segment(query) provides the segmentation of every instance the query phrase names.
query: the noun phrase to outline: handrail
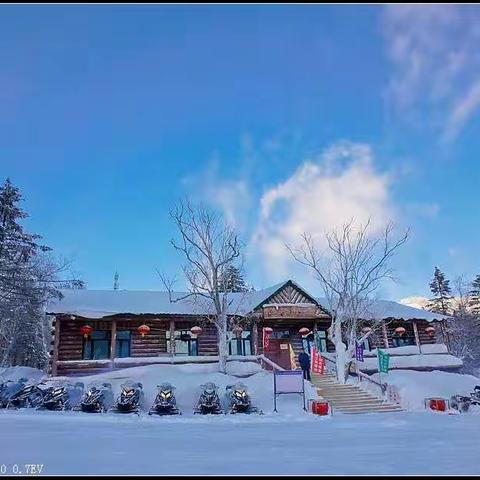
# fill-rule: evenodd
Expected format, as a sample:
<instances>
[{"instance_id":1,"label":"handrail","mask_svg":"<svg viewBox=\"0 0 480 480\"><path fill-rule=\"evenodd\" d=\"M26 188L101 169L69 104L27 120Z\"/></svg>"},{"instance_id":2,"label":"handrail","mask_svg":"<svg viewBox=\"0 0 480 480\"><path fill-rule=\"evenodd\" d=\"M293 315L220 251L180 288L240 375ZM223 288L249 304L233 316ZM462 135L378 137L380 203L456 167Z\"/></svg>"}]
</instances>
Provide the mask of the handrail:
<instances>
[{"instance_id":1,"label":"handrail","mask_svg":"<svg viewBox=\"0 0 480 480\"><path fill-rule=\"evenodd\" d=\"M274 370L285 371L285 369L281 367L277 364L266 357L266 356L262 354L257 356L257 359L260 360L260 364L262 361L268 365L270 365Z\"/></svg>"},{"instance_id":2,"label":"handrail","mask_svg":"<svg viewBox=\"0 0 480 480\"><path fill-rule=\"evenodd\" d=\"M381 388L382 394L384 394L386 390L387 386L387 385L375 380L368 375L358 370L351 372L349 368L349 374L351 373L355 374L359 377L361 381L364 380L368 381L372 383ZM335 360L324 352L319 352L319 355L323 357L326 360L334 364L335 364Z\"/></svg>"},{"instance_id":3,"label":"handrail","mask_svg":"<svg viewBox=\"0 0 480 480\"><path fill-rule=\"evenodd\" d=\"M382 393L385 393L387 386L387 385L375 380L368 375L360 371L355 371L356 375L360 378L360 380L364 379L380 387L382 391Z\"/></svg>"}]
</instances>

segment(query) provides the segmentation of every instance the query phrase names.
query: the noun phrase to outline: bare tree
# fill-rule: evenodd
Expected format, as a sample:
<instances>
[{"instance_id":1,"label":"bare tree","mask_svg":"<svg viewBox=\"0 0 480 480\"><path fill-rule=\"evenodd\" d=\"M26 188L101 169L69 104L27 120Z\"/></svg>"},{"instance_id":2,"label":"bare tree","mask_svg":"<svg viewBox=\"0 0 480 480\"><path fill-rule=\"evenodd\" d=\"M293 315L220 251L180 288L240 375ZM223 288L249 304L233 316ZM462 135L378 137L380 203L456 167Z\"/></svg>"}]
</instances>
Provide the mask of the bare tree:
<instances>
[{"instance_id":1,"label":"bare tree","mask_svg":"<svg viewBox=\"0 0 480 480\"><path fill-rule=\"evenodd\" d=\"M174 248L181 253L186 261L182 269L187 283L188 292L182 296L173 299L173 281L167 279L164 275L160 274L165 287L170 293L171 301L180 301L188 298L203 306L202 310L212 311L204 317L215 326L218 334L219 372L226 373L227 351L228 314L230 305L228 284L229 280L227 273L229 267L240 258L242 244L235 230L225 223L221 215L211 211L202 205L192 205L188 200L178 204L170 213L179 233L179 239L170 241Z\"/></svg>"},{"instance_id":2,"label":"bare tree","mask_svg":"<svg viewBox=\"0 0 480 480\"><path fill-rule=\"evenodd\" d=\"M371 332L358 339L358 333L361 322L368 321L372 327L371 333L380 325L379 315L375 316L372 306L374 293L385 279L393 279L393 271L389 264L394 254L408 239L408 230L396 240L392 238L394 228L392 222L386 226L381 235L374 237L370 234L370 220L364 225L359 225L357 229L353 219L342 225L340 229L326 234L327 250L321 254L310 233L301 234L301 246L294 248L286 246L295 260L313 271L323 290L328 303L327 307L332 315L332 323L327 333L336 350L336 368L338 381L345 383L348 372L347 366L353 359L356 341L363 341Z\"/></svg>"}]
</instances>

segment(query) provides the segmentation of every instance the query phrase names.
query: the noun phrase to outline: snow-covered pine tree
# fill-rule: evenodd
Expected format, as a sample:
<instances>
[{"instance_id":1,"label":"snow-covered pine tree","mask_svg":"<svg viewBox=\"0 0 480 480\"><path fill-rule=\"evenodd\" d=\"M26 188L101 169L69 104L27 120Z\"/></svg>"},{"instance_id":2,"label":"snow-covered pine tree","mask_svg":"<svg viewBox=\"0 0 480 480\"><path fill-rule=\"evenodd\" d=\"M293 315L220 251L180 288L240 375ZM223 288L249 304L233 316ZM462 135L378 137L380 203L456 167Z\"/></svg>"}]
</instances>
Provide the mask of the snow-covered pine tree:
<instances>
[{"instance_id":1,"label":"snow-covered pine tree","mask_svg":"<svg viewBox=\"0 0 480 480\"><path fill-rule=\"evenodd\" d=\"M84 283L74 278L63 280L57 276L68 267L68 263L59 264L46 254L51 250L47 246L39 244L40 236L26 232L20 222L29 215L18 206L23 198L19 190L7 179L0 188L0 359L2 366L23 365L41 368L46 366L49 339L45 338L46 320L44 313L44 305L51 297L62 298L58 287L81 287Z\"/></svg>"},{"instance_id":2,"label":"snow-covered pine tree","mask_svg":"<svg viewBox=\"0 0 480 480\"><path fill-rule=\"evenodd\" d=\"M221 276L219 284L220 284L222 292L245 292L250 290L243 277L243 275L240 269L234 265L229 265L224 271Z\"/></svg>"},{"instance_id":3,"label":"snow-covered pine tree","mask_svg":"<svg viewBox=\"0 0 480 480\"><path fill-rule=\"evenodd\" d=\"M451 294L451 289L448 281L438 267L435 267L433 280L430 284L430 289L434 296L429 302L427 309L433 312L447 315L450 310L450 305L452 297Z\"/></svg>"},{"instance_id":4,"label":"snow-covered pine tree","mask_svg":"<svg viewBox=\"0 0 480 480\"><path fill-rule=\"evenodd\" d=\"M480 321L480 275L477 275L472 283L472 288L469 294L469 305L471 314Z\"/></svg>"},{"instance_id":5,"label":"snow-covered pine tree","mask_svg":"<svg viewBox=\"0 0 480 480\"><path fill-rule=\"evenodd\" d=\"M461 372L477 375L480 371L480 333L478 317L473 314L471 307L471 293L469 291L470 284L461 276L454 279L454 301L450 312L451 318L447 320L450 342L450 346L452 353L462 359L464 364Z\"/></svg>"}]
</instances>

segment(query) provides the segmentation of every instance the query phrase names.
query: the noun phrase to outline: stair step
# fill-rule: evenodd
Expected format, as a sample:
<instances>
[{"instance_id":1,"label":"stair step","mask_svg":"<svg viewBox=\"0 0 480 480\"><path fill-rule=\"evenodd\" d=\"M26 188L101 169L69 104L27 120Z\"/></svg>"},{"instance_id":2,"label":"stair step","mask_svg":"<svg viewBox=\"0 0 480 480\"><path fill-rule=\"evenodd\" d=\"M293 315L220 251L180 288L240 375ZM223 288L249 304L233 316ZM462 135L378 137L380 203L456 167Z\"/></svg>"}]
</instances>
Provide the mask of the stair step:
<instances>
[{"instance_id":1,"label":"stair step","mask_svg":"<svg viewBox=\"0 0 480 480\"><path fill-rule=\"evenodd\" d=\"M337 410L342 411L353 411L357 410L372 411L400 411L401 409L400 407L386 406L388 407L376 406L341 406L341 407L333 405Z\"/></svg>"}]
</instances>

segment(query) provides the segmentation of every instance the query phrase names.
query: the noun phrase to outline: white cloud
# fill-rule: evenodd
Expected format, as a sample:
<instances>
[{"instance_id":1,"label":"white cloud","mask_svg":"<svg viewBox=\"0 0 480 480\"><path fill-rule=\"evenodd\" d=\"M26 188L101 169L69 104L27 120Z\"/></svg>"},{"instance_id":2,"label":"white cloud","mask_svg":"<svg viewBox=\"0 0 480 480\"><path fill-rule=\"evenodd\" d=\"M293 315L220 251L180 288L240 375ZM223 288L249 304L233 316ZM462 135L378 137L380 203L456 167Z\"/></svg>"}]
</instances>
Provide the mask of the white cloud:
<instances>
[{"instance_id":1,"label":"white cloud","mask_svg":"<svg viewBox=\"0 0 480 480\"><path fill-rule=\"evenodd\" d=\"M326 149L321 155L300 165L290 178L268 189L261 197L259 218L249 246L250 255L256 258L256 265L262 269L267 280L280 280L296 269L284 244L296 244L302 232L309 232L318 241L322 241L325 232L337 227L347 220L353 218L358 222L363 223L372 218L372 232L377 231L395 216L389 193L390 178L388 174L376 172L372 150L368 145L343 142Z\"/></svg>"},{"instance_id":2,"label":"white cloud","mask_svg":"<svg viewBox=\"0 0 480 480\"><path fill-rule=\"evenodd\" d=\"M467 5L391 5L385 7L382 24L386 42L388 56L393 67L387 94L390 104L405 117L415 123L432 127L441 133L444 140L453 141L465 126L478 112L480 105L480 50L478 46L480 42L480 9Z\"/></svg>"}]
</instances>

